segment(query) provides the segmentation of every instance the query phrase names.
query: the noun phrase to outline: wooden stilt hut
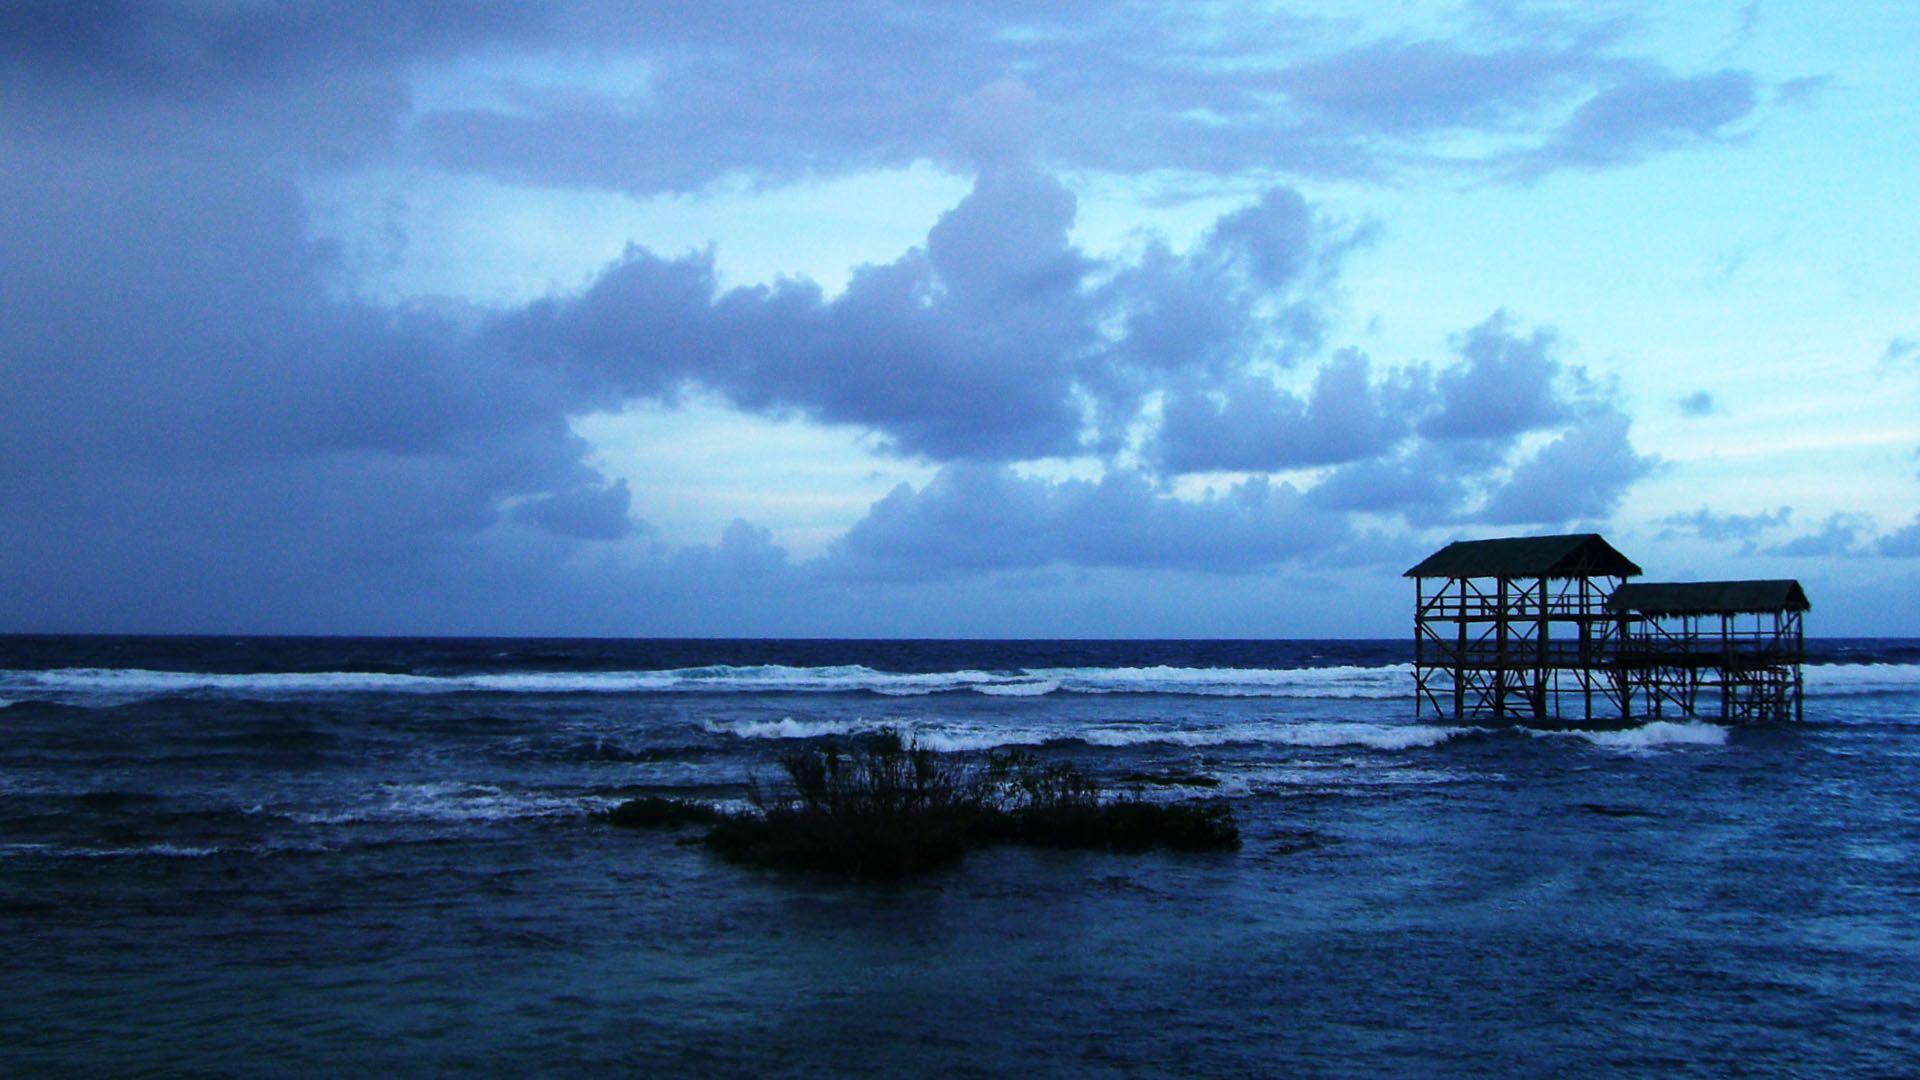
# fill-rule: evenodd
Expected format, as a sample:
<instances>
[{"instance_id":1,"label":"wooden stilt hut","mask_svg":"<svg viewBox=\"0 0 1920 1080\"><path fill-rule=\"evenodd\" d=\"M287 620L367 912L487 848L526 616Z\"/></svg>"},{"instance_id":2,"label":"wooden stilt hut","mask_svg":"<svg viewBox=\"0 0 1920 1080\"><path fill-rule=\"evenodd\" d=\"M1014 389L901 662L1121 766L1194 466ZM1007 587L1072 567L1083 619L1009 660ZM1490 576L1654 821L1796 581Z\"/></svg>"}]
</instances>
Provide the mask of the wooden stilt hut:
<instances>
[{"instance_id":1,"label":"wooden stilt hut","mask_svg":"<svg viewBox=\"0 0 1920 1080\"><path fill-rule=\"evenodd\" d=\"M1467 720L1525 719L1591 722L1597 719L1714 715L1724 722L1797 719L1803 714L1804 613L1811 607L1797 580L1626 583L1642 570L1596 533L1455 541L1404 573L1415 581L1415 651L1416 712Z\"/></svg>"},{"instance_id":2,"label":"wooden stilt hut","mask_svg":"<svg viewBox=\"0 0 1920 1080\"><path fill-rule=\"evenodd\" d=\"M1625 584L1615 591L1608 605L1618 620L1618 663L1627 676L1628 695L1650 716L1716 714L1724 722L1800 719L1803 715L1804 614L1811 606L1800 584L1794 579Z\"/></svg>"},{"instance_id":3,"label":"wooden stilt hut","mask_svg":"<svg viewBox=\"0 0 1920 1080\"><path fill-rule=\"evenodd\" d=\"M1454 541L1405 572L1416 584L1414 670L1419 709L1430 706L1436 714L1464 719L1518 716L1558 720L1578 701L1578 717L1591 721L1597 713L1624 714L1625 685L1609 662L1617 620L1606 601L1625 578L1640 575L1642 569L1594 533Z\"/></svg>"}]
</instances>

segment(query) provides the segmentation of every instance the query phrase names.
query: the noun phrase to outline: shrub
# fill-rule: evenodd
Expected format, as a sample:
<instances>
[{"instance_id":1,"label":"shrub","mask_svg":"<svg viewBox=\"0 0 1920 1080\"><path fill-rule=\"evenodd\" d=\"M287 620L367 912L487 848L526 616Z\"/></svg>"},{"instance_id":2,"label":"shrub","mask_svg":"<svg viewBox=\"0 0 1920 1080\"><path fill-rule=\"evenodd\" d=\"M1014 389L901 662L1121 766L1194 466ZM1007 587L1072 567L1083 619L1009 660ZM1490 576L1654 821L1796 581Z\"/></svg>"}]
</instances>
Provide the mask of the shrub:
<instances>
[{"instance_id":1,"label":"shrub","mask_svg":"<svg viewBox=\"0 0 1920 1080\"><path fill-rule=\"evenodd\" d=\"M723 857L742 863L875 879L901 879L954 864L971 848L998 842L1057 848L1084 848L1134 852L1160 848L1182 851L1232 850L1240 841L1230 808L1224 803L1153 804L1134 797L1102 802L1095 782L1071 764L1043 762L1024 750L995 753L976 763L948 759L890 729L862 738L846 749L833 742L794 749L779 759L788 782L774 793L750 782L751 813L722 816L705 837L705 843Z\"/></svg>"}]
</instances>

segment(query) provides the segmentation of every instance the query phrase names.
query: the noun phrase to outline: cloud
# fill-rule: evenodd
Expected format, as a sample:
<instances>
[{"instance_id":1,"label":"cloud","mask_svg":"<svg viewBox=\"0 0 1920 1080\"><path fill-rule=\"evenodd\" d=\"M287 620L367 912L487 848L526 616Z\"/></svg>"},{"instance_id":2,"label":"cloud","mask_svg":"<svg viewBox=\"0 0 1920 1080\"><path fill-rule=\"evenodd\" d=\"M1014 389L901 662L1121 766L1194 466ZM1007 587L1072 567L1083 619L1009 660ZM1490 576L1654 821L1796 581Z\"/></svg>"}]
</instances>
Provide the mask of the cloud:
<instances>
[{"instance_id":1,"label":"cloud","mask_svg":"<svg viewBox=\"0 0 1920 1080\"><path fill-rule=\"evenodd\" d=\"M1920 557L1920 515L1916 515L1914 521L1903 527L1880 537L1874 545L1874 550L1880 555L1890 557Z\"/></svg>"},{"instance_id":2,"label":"cloud","mask_svg":"<svg viewBox=\"0 0 1920 1080\"><path fill-rule=\"evenodd\" d=\"M813 283L798 280L721 292L708 254L666 259L635 248L578 296L542 302L502 318L487 331L488 348L574 373L576 382L603 395L608 405L639 397L671 398L684 381L705 385L742 409L773 414L800 412L821 423L859 425L882 433L897 451L936 458L1017 458L1069 452L1076 446L1081 418L1071 396L1074 359L1087 344L1088 320L1080 293L1080 269L1065 248L1023 228L1039 221L1063 189L1036 184L1005 187L987 185L941 222L1005 230L1006 247L974 232L962 236L936 227L935 240L890 265L861 268L842 295L828 301Z\"/></svg>"},{"instance_id":3,"label":"cloud","mask_svg":"<svg viewBox=\"0 0 1920 1080\"><path fill-rule=\"evenodd\" d=\"M1438 40L1381 41L1296 63L1280 71L1275 80L1295 103L1320 116L1355 129L1387 133L1458 129L1499 130L1519 125L1536 108L1590 82L1605 67L1593 53L1566 47L1526 46L1475 53Z\"/></svg>"},{"instance_id":4,"label":"cloud","mask_svg":"<svg viewBox=\"0 0 1920 1080\"><path fill-rule=\"evenodd\" d=\"M734 519L723 531L717 544L691 546L673 553L668 563L674 572L691 581L734 581L765 582L770 579L792 576L792 568L787 550L776 542L770 529L754 525L742 519Z\"/></svg>"},{"instance_id":5,"label":"cloud","mask_svg":"<svg viewBox=\"0 0 1920 1080\"><path fill-rule=\"evenodd\" d=\"M1474 518L1487 523L1555 524L1578 519L1601 519L1612 513L1629 487L1657 467L1657 460L1637 453L1628 436L1629 418L1617 409L1604 408L1584 416L1573 427L1515 466L1509 478L1491 494Z\"/></svg>"},{"instance_id":6,"label":"cloud","mask_svg":"<svg viewBox=\"0 0 1920 1080\"><path fill-rule=\"evenodd\" d=\"M1415 525L1426 526L1460 521L1475 489L1499 466L1504 456L1499 449L1484 443L1420 441L1409 445L1392 455L1354 462L1337 468L1307 492L1310 503L1332 509L1380 514L1398 513Z\"/></svg>"},{"instance_id":7,"label":"cloud","mask_svg":"<svg viewBox=\"0 0 1920 1080\"><path fill-rule=\"evenodd\" d=\"M852 576L910 579L1055 566L1175 568L1234 572L1251 570L1328 553L1351 537L1344 518L1312 508L1293 486L1254 478L1194 501L1160 493L1139 474L1113 472L1099 480L1050 481L1020 476L1004 466L955 465L944 468L919 491L903 484L881 500L844 535L823 569Z\"/></svg>"},{"instance_id":8,"label":"cloud","mask_svg":"<svg viewBox=\"0 0 1920 1080\"><path fill-rule=\"evenodd\" d=\"M1670 515L1657 519L1655 523L1666 527L1661 534L1663 538L1686 535L1709 541L1746 541L1749 550L1752 541L1764 532L1785 525L1791 517L1791 508L1782 506L1771 511L1748 514L1717 514L1704 507L1688 513Z\"/></svg>"},{"instance_id":9,"label":"cloud","mask_svg":"<svg viewBox=\"0 0 1920 1080\"><path fill-rule=\"evenodd\" d=\"M1556 356L1557 338L1552 328L1524 329L1510 314L1499 312L1452 339L1458 360L1435 373L1422 364L1375 374L1366 356L1348 349L1318 368L1304 395L1285 391L1264 373L1173 387L1164 405L1162 426L1149 450L1167 471L1270 470L1339 465L1308 497L1325 507L1373 512L1401 512L1422 523L1469 519L1473 493L1492 489L1510 463L1509 453L1523 434L1565 429L1567 442L1554 456L1600 453L1587 496L1552 501L1526 492L1540 470L1554 469L1553 458L1535 462L1485 508L1499 520L1557 520L1600 513L1651 465L1630 448L1625 413L1582 369L1566 367Z\"/></svg>"},{"instance_id":10,"label":"cloud","mask_svg":"<svg viewBox=\"0 0 1920 1080\"><path fill-rule=\"evenodd\" d=\"M1657 519L1655 523L1664 527L1659 536L1663 539L1686 536L1712 542L1727 543L1737 542L1737 552L1745 557L1759 552L1759 538L1765 533L1785 526L1793 516L1791 508L1783 506L1770 511L1748 514L1717 514L1704 507L1688 513L1674 514Z\"/></svg>"},{"instance_id":11,"label":"cloud","mask_svg":"<svg viewBox=\"0 0 1920 1080\"><path fill-rule=\"evenodd\" d=\"M1132 173L1173 169L1214 175L1393 176L1411 171L1462 170L1475 175L1510 158L1505 150L1460 154L1458 136L1542 144L1524 163L1533 174L1567 165L1586 168L1641 158L1744 116L1737 80L1752 78L1738 71L1688 77L1613 50L1626 38L1619 28L1572 7L1518 21L1462 18L1445 38L1370 36L1357 21L1212 7L1114 8L1087 2L936 7L897 1L769 13L725 3L648 12L599 0L570 0L456 20L427 5L380 3L343 7L320 18L237 5L189 18L173 5L88 26L116 42L169 41L181 55L229 59L237 70L313 72L352 56L359 75L406 73L419 86L467 77L462 54L494 58L487 94L446 100L429 92L404 134L442 167L532 185L606 187L646 194L696 191L728 176L771 183L949 157L989 165L1005 139L1063 169ZM121 47L159 79L201 84L205 72L161 59L156 48ZM586 55L619 78L555 79L550 58Z\"/></svg>"},{"instance_id":12,"label":"cloud","mask_svg":"<svg viewBox=\"0 0 1920 1080\"><path fill-rule=\"evenodd\" d=\"M1419 433L1430 438L1503 438L1554 425L1568 415L1568 405L1556 391L1555 383L1563 374L1561 366L1551 355L1557 336L1550 328L1538 328L1523 336L1511 316L1501 310L1454 339L1455 350L1467 361L1443 371L1436 382L1440 408L1419 422Z\"/></svg>"},{"instance_id":13,"label":"cloud","mask_svg":"<svg viewBox=\"0 0 1920 1080\"><path fill-rule=\"evenodd\" d=\"M1162 468L1178 473L1218 470L1270 471L1342 463L1378 456L1390 450L1409 432L1413 411L1425 388L1404 373L1383 382L1373 379L1367 357L1349 349L1320 367L1305 398L1280 390L1269 377L1243 376L1222 389L1188 387L1174 393L1165 404L1155 455Z\"/></svg>"},{"instance_id":14,"label":"cloud","mask_svg":"<svg viewBox=\"0 0 1920 1080\"><path fill-rule=\"evenodd\" d=\"M1358 356L1347 353L1321 370L1313 395L1305 402L1261 386L1241 397L1232 388L1196 405L1175 398L1168 404L1166 432L1178 435L1195 428L1211 433L1215 467L1337 465L1306 493L1311 504L1334 510L1399 515L1411 524L1555 524L1607 516L1633 484L1656 469L1658 462L1633 448L1629 418L1613 390L1559 360L1557 336L1550 327L1526 328L1503 310L1451 339L1458 359L1436 373L1424 365L1413 365L1372 380ZM1190 449L1173 461L1199 460Z\"/></svg>"},{"instance_id":15,"label":"cloud","mask_svg":"<svg viewBox=\"0 0 1920 1080\"><path fill-rule=\"evenodd\" d=\"M924 243L890 264L858 268L844 292L830 299L805 280L721 291L707 253L668 260L636 247L578 296L543 301L500 318L486 333L486 349L560 372L609 399L671 398L679 386L695 382L748 411L803 414L820 423L855 425L876 432L893 451L938 460L1002 461L1109 451L1122 442L1148 396L1172 380L1236 374L1249 363L1302 353L1317 344L1325 323L1318 309L1328 266L1343 250L1292 191L1269 191L1249 207L1225 215L1191 251L1178 255L1156 244L1136 263L1094 260L1069 243L1075 198L1053 178L1023 168L983 173L970 194L935 223Z\"/></svg>"},{"instance_id":16,"label":"cloud","mask_svg":"<svg viewBox=\"0 0 1920 1080\"><path fill-rule=\"evenodd\" d=\"M518 519L533 523L557 535L586 540L618 540L634 532L634 524L628 516L631 498L626 480L588 483L540 496L515 508L514 514Z\"/></svg>"},{"instance_id":17,"label":"cloud","mask_svg":"<svg viewBox=\"0 0 1920 1080\"><path fill-rule=\"evenodd\" d=\"M7 253L0 303L0 350L9 357L6 394L0 398L0 477L60 472L80 476L330 456L342 460L405 459L490 485L502 496L570 487L582 480L581 445L564 424L572 396L554 374L463 351L457 326L441 316L337 300L328 287L326 252L304 240L305 219L292 184L249 163L186 152L164 161L91 146L57 153L45 147L0 176L0 216Z\"/></svg>"},{"instance_id":18,"label":"cloud","mask_svg":"<svg viewBox=\"0 0 1920 1080\"><path fill-rule=\"evenodd\" d=\"M539 39L551 25L553 12L530 7L461 11L405 0L367 0L351 5L304 5L196 3L191 0L76 5L55 0L14 0L0 16L0 57L53 73L82 75L144 90L198 93L228 83L283 82L325 67L378 65L441 54L501 39Z\"/></svg>"},{"instance_id":19,"label":"cloud","mask_svg":"<svg viewBox=\"0 0 1920 1080\"><path fill-rule=\"evenodd\" d=\"M1827 557L1859 554L1860 535L1866 526L1866 521L1860 514L1834 513L1829 515L1818 531L1793 538L1765 549L1767 554L1789 557Z\"/></svg>"},{"instance_id":20,"label":"cloud","mask_svg":"<svg viewBox=\"0 0 1920 1080\"><path fill-rule=\"evenodd\" d=\"M443 168L528 185L607 188L645 194L696 191L732 177L759 185L958 157L972 168L1035 159L1066 170L1131 174L1169 169L1218 176L1397 177L1515 165L1513 145L1534 145L1515 166L1523 174L1624 163L1717 136L1752 111L1756 83L1742 70L1683 75L1618 51L1623 28L1574 8L1491 20L1465 15L1443 35L1415 39L1370 35L1357 21L1227 8L1133 8L1123 14L1091 1L934 7L902 1L769 12L724 2L659 11L603 0L562 0L468 11L404 0L321 6L235 3L70 4L25 0L0 13L0 60L31 75L5 102L53 128L75 123L134 139L157 124L182 126L206 144L238 131L312 165L428 158ZM1463 154L1460 135L1479 135L1487 150Z\"/></svg>"},{"instance_id":21,"label":"cloud","mask_svg":"<svg viewBox=\"0 0 1920 1080\"><path fill-rule=\"evenodd\" d=\"M1639 459L1602 394L1554 356L1553 334L1498 315L1458 338L1456 363L1388 369L1350 351L1325 359L1339 267L1367 232L1331 220L1290 186L1267 184L1185 246L1147 239L1134 256L1093 257L1071 240L1078 206L1052 169L1359 175L1419 162L1433 140L1468 130L1529 139L1549 115L1618 85L1624 69L1595 44L1356 43L1345 25L1259 15L1241 36L1178 8L1126 17L1071 6L740 10L723 4L660 13L586 0L474 13L381 0L353 5L19 3L0 12L0 450L0 614L14 625L286 628L296 608L307 629L448 627L514 605L560 626L590 597L614 628L633 599L774 581L809 589L828 571L917 578L1075 566L1236 572L1352 555L1350 510L1451 522L1477 513L1592 514L1616 501ZM977 177L972 191L897 260L859 268L836 296L801 278L724 289L710 251L672 257L635 246L583 287L515 308L390 307L355 297L337 251L311 241L301 184L324 172L435 162L519 181L685 192L737 175L757 184L957 153ZM643 400L670 402L697 386L742 410L870 431L884 449L946 466L936 482L877 504L820 568L796 567L766 528L738 521L713 544L667 551L645 525L647 493L603 475L570 418ZM1205 499L1175 499L1157 485L1183 470L1329 468L1311 488L1254 477ZM1005 463L1071 455L1099 460L1105 479L1051 483L1021 477ZM599 74L543 75L590 50L607 59ZM965 512L979 524L948 538L935 526ZM1597 463L1592 477L1565 477L1576 454Z\"/></svg>"},{"instance_id":22,"label":"cloud","mask_svg":"<svg viewBox=\"0 0 1920 1080\"><path fill-rule=\"evenodd\" d=\"M1484 485L1514 434L1564 420L1580 382L1546 355L1553 336L1496 318L1461 337L1462 362L1431 385L1422 368L1381 371L1355 352L1318 363L1337 266L1362 235L1328 222L1291 189L1271 188L1221 218L1183 251L1150 241L1134 259L1094 259L1070 242L1076 201L1055 178L1003 156L917 246L892 262L860 268L833 298L805 279L723 290L710 251L672 258L634 247L580 291L497 312L381 307L338 290L335 254L309 241L294 161L275 156L279 135L242 136L214 151L193 139L122 142L114 131L77 129L38 145L0 178L5 263L0 343L11 360L0 408L0 546L9 574L12 618L63 610L86 625L289 625L274 613L298 605L307 625L416 627L407 614L484 615L487 595L560 619L597 584L648 593L754 579L810 588L767 531L742 523L709 549L659 550L629 489L596 470L568 418L705 386L743 410L870 430L894 451L950 465L939 484L886 501L847 534L831 567L852 574L920 577L1066 565L1238 572L1336 554L1349 535L1345 500L1256 477L1205 500L1174 499L1115 462L1162 399L1181 403L1143 461L1150 468L1380 463L1407 448L1411 424L1430 417ZM1107 479L1051 485L1020 479L995 463L1079 453L1108 459ZM582 552L626 541L635 564L583 569ZM942 540L930 523L963 507L980 519L963 537ZM1419 519L1424 507L1376 486L1370 504ZM1493 420L1456 417L1464 396L1496 402ZM1271 380L1283 371L1303 381L1297 397Z\"/></svg>"},{"instance_id":23,"label":"cloud","mask_svg":"<svg viewBox=\"0 0 1920 1080\"><path fill-rule=\"evenodd\" d=\"M960 98L953 108L950 119L949 138L969 163L983 170L1021 166L1033 162L1038 149L1043 108L1033 91L1017 79L1003 78Z\"/></svg>"},{"instance_id":24,"label":"cloud","mask_svg":"<svg viewBox=\"0 0 1920 1080\"><path fill-rule=\"evenodd\" d=\"M1635 163L1663 151L1726 138L1731 128L1754 111L1758 97L1756 80L1747 72L1726 70L1695 76L1680 76L1654 70L1606 87L1589 97L1542 145L1517 157L1514 166L1515 176L1528 177L1561 168L1595 169Z\"/></svg>"},{"instance_id":25,"label":"cloud","mask_svg":"<svg viewBox=\"0 0 1920 1080\"><path fill-rule=\"evenodd\" d=\"M1906 363L1920 356L1920 339L1897 336L1890 341L1881 358L1882 364L1887 365Z\"/></svg>"},{"instance_id":26,"label":"cloud","mask_svg":"<svg viewBox=\"0 0 1920 1080\"><path fill-rule=\"evenodd\" d=\"M1680 412L1687 417L1702 417L1716 414L1720 409L1719 403L1712 393L1703 389L1688 394L1679 399L1677 403Z\"/></svg>"},{"instance_id":27,"label":"cloud","mask_svg":"<svg viewBox=\"0 0 1920 1080\"><path fill-rule=\"evenodd\" d=\"M1778 105L1785 106L1804 105L1818 100L1832 88L1831 76L1821 75L1792 78L1779 83L1774 89L1773 102Z\"/></svg>"}]
</instances>

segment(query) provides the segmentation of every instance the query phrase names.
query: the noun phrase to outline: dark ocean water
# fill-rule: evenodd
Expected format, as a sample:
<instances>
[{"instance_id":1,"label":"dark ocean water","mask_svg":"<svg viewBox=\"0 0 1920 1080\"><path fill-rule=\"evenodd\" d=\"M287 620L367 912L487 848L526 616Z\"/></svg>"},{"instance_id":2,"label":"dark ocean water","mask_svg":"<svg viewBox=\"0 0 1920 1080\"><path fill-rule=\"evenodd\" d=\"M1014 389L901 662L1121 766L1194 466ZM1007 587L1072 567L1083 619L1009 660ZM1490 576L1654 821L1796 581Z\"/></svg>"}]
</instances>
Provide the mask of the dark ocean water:
<instances>
[{"instance_id":1,"label":"dark ocean water","mask_svg":"<svg viewBox=\"0 0 1920 1080\"><path fill-rule=\"evenodd\" d=\"M1404 642L893 642L0 638L0 1074L415 1073L1397 1075L1914 1075L1920 1046L1920 640L1817 641L1803 723L1737 729L1673 720L1602 732L1488 730L1414 719ZM771 776L784 746L894 725L949 753L1023 744L1108 779L1167 770L1217 777L1244 830L1241 852L1199 856L986 851L936 879L899 888L853 886L734 868L667 834L616 832L591 813L645 792L737 803L748 775Z\"/></svg>"}]
</instances>

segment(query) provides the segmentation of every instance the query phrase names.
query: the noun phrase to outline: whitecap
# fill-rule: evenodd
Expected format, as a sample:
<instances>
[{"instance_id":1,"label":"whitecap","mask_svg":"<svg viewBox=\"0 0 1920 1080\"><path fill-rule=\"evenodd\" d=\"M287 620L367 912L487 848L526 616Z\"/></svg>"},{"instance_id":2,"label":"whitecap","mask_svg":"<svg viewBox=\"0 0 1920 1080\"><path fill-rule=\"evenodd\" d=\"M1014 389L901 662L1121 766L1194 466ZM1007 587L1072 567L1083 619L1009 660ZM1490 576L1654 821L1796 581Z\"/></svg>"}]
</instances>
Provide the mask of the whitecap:
<instances>
[{"instance_id":1,"label":"whitecap","mask_svg":"<svg viewBox=\"0 0 1920 1080\"><path fill-rule=\"evenodd\" d=\"M86 858L103 858L137 856L156 856L174 858L196 858L218 854L222 849L216 846L202 846L180 845L164 842L145 845L105 848L80 848L70 847L49 849L51 853L64 856Z\"/></svg>"},{"instance_id":2,"label":"whitecap","mask_svg":"<svg viewBox=\"0 0 1920 1080\"><path fill-rule=\"evenodd\" d=\"M871 730L874 726L864 721L801 721L789 717L776 721L708 721L703 725L710 733L727 734L742 738L786 740L848 735L865 730Z\"/></svg>"},{"instance_id":3,"label":"whitecap","mask_svg":"<svg viewBox=\"0 0 1920 1080\"><path fill-rule=\"evenodd\" d=\"M1064 690L1081 693L1157 693L1214 696L1388 699L1412 694L1411 667L1404 664L1373 666L1343 666L1268 669L1246 668L1196 668L1165 666L1098 668L1057 668L1029 670L1030 677L1057 681Z\"/></svg>"},{"instance_id":4,"label":"whitecap","mask_svg":"<svg viewBox=\"0 0 1920 1080\"><path fill-rule=\"evenodd\" d=\"M1053 680L1042 679L1029 682L1014 682L994 684L979 684L971 687L975 692L992 696L1021 697L1042 696L1053 693L1061 688L1061 684Z\"/></svg>"},{"instance_id":5,"label":"whitecap","mask_svg":"<svg viewBox=\"0 0 1920 1080\"><path fill-rule=\"evenodd\" d=\"M1870 663L1853 664L1810 665L1803 669L1806 693L1819 696L1839 696L1920 691L1920 665L1907 664Z\"/></svg>"},{"instance_id":6,"label":"whitecap","mask_svg":"<svg viewBox=\"0 0 1920 1080\"><path fill-rule=\"evenodd\" d=\"M1675 721L1657 720L1632 728L1613 730L1552 730L1526 729L1532 735L1542 737L1570 737L1582 739L1605 748L1636 751L1671 745L1725 745L1729 732L1727 728L1699 721Z\"/></svg>"},{"instance_id":7,"label":"whitecap","mask_svg":"<svg viewBox=\"0 0 1920 1080\"><path fill-rule=\"evenodd\" d=\"M451 783L383 784L378 799L344 807L289 814L290 819L304 824L331 825L378 823L425 823L458 824L573 816L609 808L618 801L601 795L565 796L535 792L511 791L491 785Z\"/></svg>"},{"instance_id":8,"label":"whitecap","mask_svg":"<svg viewBox=\"0 0 1920 1080\"><path fill-rule=\"evenodd\" d=\"M1413 724L1395 725L1348 722L1306 722L1224 726L1219 728L1169 729L1148 725L1095 727L1082 732L1080 736L1093 745L1119 746L1160 743L1187 746L1206 746L1252 743L1315 748L1341 746L1359 746L1382 750L1400 750L1429 747L1477 729Z\"/></svg>"}]
</instances>

